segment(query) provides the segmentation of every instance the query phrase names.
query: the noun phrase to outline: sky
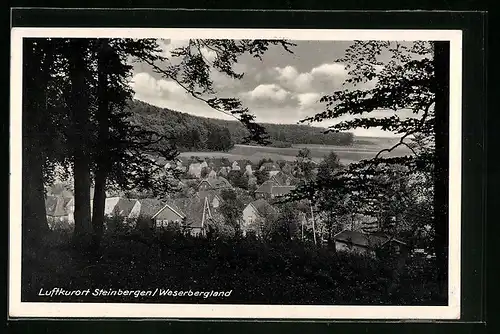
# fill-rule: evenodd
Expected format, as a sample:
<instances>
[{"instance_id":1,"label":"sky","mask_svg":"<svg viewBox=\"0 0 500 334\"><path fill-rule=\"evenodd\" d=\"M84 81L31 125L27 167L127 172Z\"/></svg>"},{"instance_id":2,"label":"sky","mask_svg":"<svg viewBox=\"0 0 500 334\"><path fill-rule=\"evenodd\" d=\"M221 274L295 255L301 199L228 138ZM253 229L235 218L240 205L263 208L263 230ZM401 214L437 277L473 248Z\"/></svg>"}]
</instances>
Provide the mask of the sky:
<instances>
[{"instance_id":1,"label":"sky","mask_svg":"<svg viewBox=\"0 0 500 334\"><path fill-rule=\"evenodd\" d=\"M335 61L342 58L351 42L345 41L291 41L297 45L292 47L293 55L279 46L271 46L261 60L243 55L234 66L235 71L244 74L242 79L234 80L214 70L211 74L218 97L236 97L241 99L243 103L256 117L256 122L269 123L296 124L299 120L325 110L326 106L318 101L321 97L334 91L343 89L343 84L348 75L344 64ZM148 65L143 63L134 63L133 74L130 84L135 92L135 98L154 105L199 116L224 119L235 119L210 108L202 102L193 98L174 82L163 78ZM171 51L177 47L187 45L187 40L166 40L158 40L165 56L169 56ZM393 133L376 129L354 129L350 131L359 136L393 137ZM340 119L326 121L319 123L311 123L311 125L326 127L340 121L349 119L349 115ZM207 49L202 49L206 59L211 60L216 56ZM378 115L389 115L394 112L379 111Z\"/></svg>"}]
</instances>

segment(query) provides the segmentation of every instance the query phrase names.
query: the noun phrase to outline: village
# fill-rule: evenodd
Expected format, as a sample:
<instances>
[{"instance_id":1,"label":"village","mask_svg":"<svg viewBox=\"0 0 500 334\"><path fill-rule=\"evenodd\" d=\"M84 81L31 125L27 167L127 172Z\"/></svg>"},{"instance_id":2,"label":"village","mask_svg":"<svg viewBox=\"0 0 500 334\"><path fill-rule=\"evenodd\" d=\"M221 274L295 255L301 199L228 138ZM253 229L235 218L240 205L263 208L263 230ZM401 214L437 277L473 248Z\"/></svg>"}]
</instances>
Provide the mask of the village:
<instances>
[{"instance_id":1,"label":"village","mask_svg":"<svg viewBox=\"0 0 500 334\"><path fill-rule=\"evenodd\" d=\"M230 161L224 158L201 159L197 157L183 157L168 161L160 157L154 157L156 163L164 166L165 170L175 170L181 177L176 181L177 191L162 198L153 198L143 194L108 191L105 203L106 228L110 233L112 229L146 229L155 232L175 226L191 236L205 237L217 226L229 227L221 211L226 201L224 197L230 194L239 202L237 220L243 236L252 235L258 238L262 235L265 225L282 214L280 199L295 189L300 180L297 176L298 164L293 161L273 161L269 159L263 159L256 164L248 160L240 160ZM407 251L405 242L374 232L369 234L362 228L368 222L365 217L357 217L357 220L343 226L339 226L334 238L336 250L360 253L374 256L376 247L389 245L398 252ZM46 200L46 209L49 227L53 229L71 230L74 226L74 199L71 190L66 189L58 193L47 191ZM313 210L307 202L302 201L295 204L295 218L299 223L292 232L304 239L304 233L311 231L317 236L320 242L326 242L326 231L320 229L323 216L314 214ZM317 173L318 163L310 160L312 174ZM91 199L94 192L91 188Z\"/></svg>"}]
</instances>

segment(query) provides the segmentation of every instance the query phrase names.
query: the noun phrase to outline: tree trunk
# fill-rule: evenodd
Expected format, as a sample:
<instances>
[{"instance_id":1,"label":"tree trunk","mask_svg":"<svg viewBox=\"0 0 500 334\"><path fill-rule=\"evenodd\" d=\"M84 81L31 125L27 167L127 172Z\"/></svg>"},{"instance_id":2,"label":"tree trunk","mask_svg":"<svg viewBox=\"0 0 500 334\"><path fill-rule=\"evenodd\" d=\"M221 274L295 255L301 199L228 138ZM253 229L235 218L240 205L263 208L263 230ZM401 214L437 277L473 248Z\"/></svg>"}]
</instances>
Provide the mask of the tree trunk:
<instances>
[{"instance_id":1,"label":"tree trunk","mask_svg":"<svg viewBox=\"0 0 500 334\"><path fill-rule=\"evenodd\" d=\"M69 72L71 84L70 115L71 115L73 126L70 143L73 149L75 206L74 214L75 226L74 236L77 246L88 246L88 237L90 233L91 222L90 191L91 184L90 171L89 140L90 135L89 126L89 105L87 93L88 89L86 82L87 64L85 60L84 55L87 50L87 40L83 39L75 39L70 43L69 56Z\"/></svg>"},{"instance_id":2,"label":"tree trunk","mask_svg":"<svg viewBox=\"0 0 500 334\"><path fill-rule=\"evenodd\" d=\"M104 229L105 202L106 196L106 182L108 173L109 157L108 147L109 127L109 104L107 90L108 92L108 77L107 73L108 63L108 55L110 51L107 39L102 39L98 55L98 109L97 113L98 129L98 144L96 148L97 152L96 162L95 185L93 204L92 226L93 230L93 248L98 250Z\"/></svg>"},{"instance_id":3,"label":"tree trunk","mask_svg":"<svg viewBox=\"0 0 500 334\"><path fill-rule=\"evenodd\" d=\"M449 42L434 42L434 57L435 79L436 84L435 91L435 130L436 137L435 141L436 151L434 169L435 167L434 184L435 198L434 202L435 218L435 240L434 245L436 256L438 275L438 281L443 298L447 298L448 260L448 238L449 232L448 209L448 195L449 145L448 138L449 134L448 130L449 118L449 76L450 58Z\"/></svg>"},{"instance_id":4,"label":"tree trunk","mask_svg":"<svg viewBox=\"0 0 500 334\"><path fill-rule=\"evenodd\" d=\"M32 40L25 40L23 46L23 105L22 118L23 130L22 153L22 223L23 243L28 246L36 244L49 230L47 222L43 173L43 165L44 161L43 152L43 118L46 112L43 93L47 90L50 65L52 61L52 54L49 48L38 49L38 55L34 51L34 45ZM41 58L45 55L44 62Z\"/></svg>"},{"instance_id":5,"label":"tree trunk","mask_svg":"<svg viewBox=\"0 0 500 334\"><path fill-rule=\"evenodd\" d=\"M311 200L309 200L309 202L311 213L312 224L313 236L314 244L317 245L316 233L315 222L313 209Z\"/></svg>"},{"instance_id":6,"label":"tree trunk","mask_svg":"<svg viewBox=\"0 0 500 334\"><path fill-rule=\"evenodd\" d=\"M38 146L38 142L26 134L23 139L23 154L22 158L23 164L22 173L22 225L23 241L28 245L33 245L39 242L49 230L47 222L45 203L45 193L43 179L43 172L42 168L43 160Z\"/></svg>"}]
</instances>

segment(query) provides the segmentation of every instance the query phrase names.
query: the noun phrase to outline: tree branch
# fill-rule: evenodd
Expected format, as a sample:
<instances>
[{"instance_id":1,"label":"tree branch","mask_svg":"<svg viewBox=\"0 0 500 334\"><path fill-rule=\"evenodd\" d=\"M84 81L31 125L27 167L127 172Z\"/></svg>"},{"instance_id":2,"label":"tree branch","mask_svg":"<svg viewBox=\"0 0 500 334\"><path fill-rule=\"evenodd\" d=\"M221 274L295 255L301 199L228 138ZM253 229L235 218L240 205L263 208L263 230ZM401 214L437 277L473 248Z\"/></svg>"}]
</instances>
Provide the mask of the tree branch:
<instances>
[{"instance_id":1,"label":"tree branch","mask_svg":"<svg viewBox=\"0 0 500 334\"><path fill-rule=\"evenodd\" d=\"M209 103L209 101L201 97L191 90L189 89L183 84L175 77L158 66L151 61L147 60L145 60L145 62L152 66L155 70L162 74L166 76L170 79L174 81L189 94L196 99L203 102L213 109L224 114L232 117L239 121L241 120L236 116L230 112L215 107Z\"/></svg>"}]
</instances>

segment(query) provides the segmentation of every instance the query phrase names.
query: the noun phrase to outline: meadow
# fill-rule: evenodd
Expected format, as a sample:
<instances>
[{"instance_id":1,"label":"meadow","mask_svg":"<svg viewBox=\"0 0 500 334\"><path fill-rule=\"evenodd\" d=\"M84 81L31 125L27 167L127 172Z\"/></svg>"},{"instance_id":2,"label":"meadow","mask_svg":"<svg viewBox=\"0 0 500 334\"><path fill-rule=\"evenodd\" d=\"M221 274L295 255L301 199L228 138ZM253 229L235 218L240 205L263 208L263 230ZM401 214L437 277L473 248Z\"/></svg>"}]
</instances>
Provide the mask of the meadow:
<instances>
[{"instance_id":1,"label":"meadow","mask_svg":"<svg viewBox=\"0 0 500 334\"><path fill-rule=\"evenodd\" d=\"M236 144L232 149L227 152L183 152L179 155L186 157L196 156L209 158L214 157L218 158L223 157L227 158L231 161L243 159L247 159L255 163L264 158L269 158L275 161L279 160L294 161L300 149L306 147L310 149L312 159L318 162L325 156L332 151L336 153L342 163L347 164L365 159L373 158L380 150L393 146L399 139L395 138L369 137L356 137L353 145L347 146L325 145L303 144L298 144L288 148L282 148L265 146L247 145ZM410 151L404 147L399 147L390 153L390 156L400 156L408 154Z\"/></svg>"}]
</instances>

